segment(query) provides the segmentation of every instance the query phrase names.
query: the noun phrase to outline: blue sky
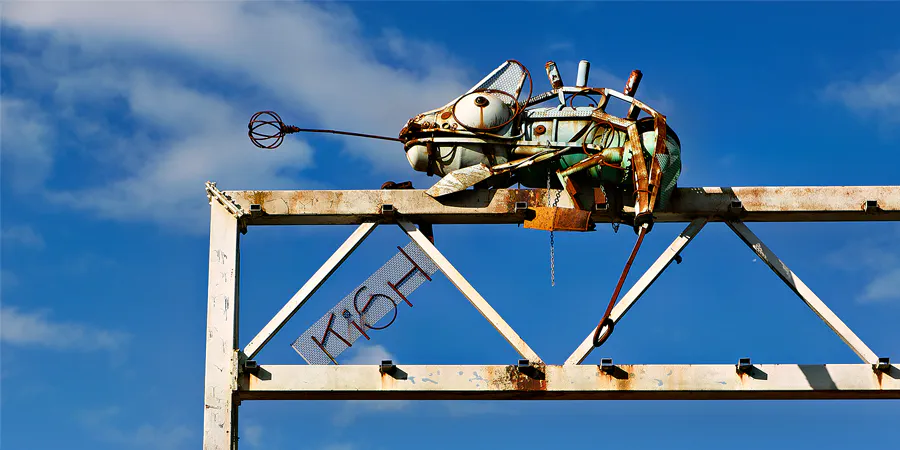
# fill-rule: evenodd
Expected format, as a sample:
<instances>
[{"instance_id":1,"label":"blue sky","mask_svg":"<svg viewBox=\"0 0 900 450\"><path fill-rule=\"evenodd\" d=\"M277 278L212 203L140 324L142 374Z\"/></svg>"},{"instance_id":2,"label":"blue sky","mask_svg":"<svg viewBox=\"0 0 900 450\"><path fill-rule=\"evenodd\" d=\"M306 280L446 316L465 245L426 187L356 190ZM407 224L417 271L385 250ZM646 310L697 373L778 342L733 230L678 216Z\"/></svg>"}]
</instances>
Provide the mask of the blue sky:
<instances>
[{"instance_id":1,"label":"blue sky","mask_svg":"<svg viewBox=\"0 0 900 450\"><path fill-rule=\"evenodd\" d=\"M0 443L4 449L191 449L201 442L208 213L202 182L213 179L224 189L366 189L409 178L420 188L437 181L412 172L397 144L323 136L292 136L275 152L258 151L246 139L246 121L258 109L275 109L290 124L393 135L415 114L444 104L507 58L520 59L535 74L535 91L546 88L541 65L552 58L570 84L579 59L592 61L592 84L620 89L633 68L645 74L638 97L665 114L682 142L684 165L680 186L899 184L894 155L900 143L900 34L895 27L900 7L886 3L613 3L461 3L89 2L4 2L0 29L2 113L2 263L2 345ZM613 445L719 448L723 445L840 448L896 438L897 401L759 402L609 402L245 402L241 408L241 448L479 448L516 442L577 448ZM631 363L731 363L744 356L766 363L857 363L855 355L722 224L710 224L617 327L612 339L588 361L604 356ZM615 234L605 225L588 234L556 234L556 287L550 287L547 234L509 226L436 226L437 246L548 363L561 363L597 321L634 239L630 232ZM750 224L752 228L876 353L900 359L900 226L895 223ZM413 294L415 309L401 308L395 325L343 355L346 361L374 364L387 355L402 363L513 364L518 356L440 274ZM255 228L242 238L242 343L246 343L352 231L351 227ZM260 354L260 363L302 363L289 343L408 241L394 226L380 227ZM633 281L677 235L683 224L656 225L634 265Z\"/></svg>"}]
</instances>

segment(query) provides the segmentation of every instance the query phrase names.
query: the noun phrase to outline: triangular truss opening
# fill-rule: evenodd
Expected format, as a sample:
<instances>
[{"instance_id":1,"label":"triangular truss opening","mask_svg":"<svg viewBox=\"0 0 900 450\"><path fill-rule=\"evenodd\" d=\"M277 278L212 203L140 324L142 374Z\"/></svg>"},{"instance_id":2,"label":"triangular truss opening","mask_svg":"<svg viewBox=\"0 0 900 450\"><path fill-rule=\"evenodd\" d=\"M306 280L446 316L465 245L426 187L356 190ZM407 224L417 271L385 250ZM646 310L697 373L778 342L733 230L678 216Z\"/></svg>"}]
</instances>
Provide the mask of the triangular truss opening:
<instances>
[{"instance_id":1,"label":"triangular truss opening","mask_svg":"<svg viewBox=\"0 0 900 450\"><path fill-rule=\"evenodd\" d=\"M293 347L308 363L316 365L338 364L336 357L360 339L370 339L369 332L386 327L383 322L392 323L400 301L409 303L408 295L440 270L516 351L528 364L544 364L540 358L456 269L433 244L433 239L410 222L398 220L400 227L412 242L398 248L398 253L351 294L346 297L293 343ZM247 345L243 351L245 358L252 360L260 351L325 282L375 228L379 223L374 221L361 224Z\"/></svg>"},{"instance_id":2,"label":"triangular truss opening","mask_svg":"<svg viewBox=\"0 0 900 450\"><path fill-rule=\"evenodd\" d=\"M827 326L865 362L874 366L879 364L879 359L875 353L815 295L787 265L780 259L741 221L726 221L733 232L756 254L758 258L772 269L775 273ZM649 268L619 300L610 315L613 325L620 320L670 264L680 258L679 254L687 245L703 228L709 220L702 218L691 222ZM566 361L566 365L580 364L594 349L593 343L596 326ZM605 332L607 327L601 328L601 334Z\"/></svg>"}]
</instances>

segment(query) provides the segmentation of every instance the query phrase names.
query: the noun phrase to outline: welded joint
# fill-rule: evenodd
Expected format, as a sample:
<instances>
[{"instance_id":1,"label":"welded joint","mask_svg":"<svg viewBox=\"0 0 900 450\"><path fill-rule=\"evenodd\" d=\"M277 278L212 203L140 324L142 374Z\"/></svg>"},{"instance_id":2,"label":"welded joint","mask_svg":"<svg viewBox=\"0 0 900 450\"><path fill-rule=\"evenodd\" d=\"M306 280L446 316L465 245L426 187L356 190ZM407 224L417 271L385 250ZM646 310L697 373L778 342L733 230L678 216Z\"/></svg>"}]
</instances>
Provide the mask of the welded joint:
<instances>
[{"instance_id":1,"label":"welded joint","mask_svg":"<svg viewBox=\"0 0 900 450\"><path fill-rule=\"evenodd\" d=\"M878 212L880 208L877 200L865 200L863 207L865 214L874 214Z\"/></svg>"},{"instance_id":2,"label":"welded joint","mask_svg":"<svg viewBox=\"0 0 900 450\"><path fill-rule=\"evenodd\" d=\"M876 363L873 366L873 370L881 372L886 372L890 371L891 365L889 357L879 357Z\"/></svg>"},{"instance_id":3,"label":"welded joint","mask_svg":"<svg viewBox=\"0 0 900 450\"><path fill-rule=\"evenodd\" d=\"M609 373L613 372L615 370L615 366L612 358L601 358L600 367L601 372Z\"/></svg>"},{"instance_id":4,"label":"welded joint","mask_svg":"<svg viewBox=\"0 0 900 450\"><path fill-rule=\"evenodd\" d=\"M736 371L739 373L749 373L753 368L750 358L740 358L738 363L736 365Z\"/></svg>"}]
</instances>

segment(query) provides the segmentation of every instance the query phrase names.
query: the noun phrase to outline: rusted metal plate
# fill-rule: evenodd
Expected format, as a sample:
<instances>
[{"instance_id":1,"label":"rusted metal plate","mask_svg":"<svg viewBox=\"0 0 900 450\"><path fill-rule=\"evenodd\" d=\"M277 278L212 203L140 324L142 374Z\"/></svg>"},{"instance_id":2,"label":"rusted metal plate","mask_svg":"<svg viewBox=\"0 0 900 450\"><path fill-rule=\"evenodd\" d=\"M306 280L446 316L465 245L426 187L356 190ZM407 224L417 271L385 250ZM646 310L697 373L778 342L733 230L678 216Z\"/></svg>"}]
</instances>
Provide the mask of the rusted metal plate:
<instances>
[{"instance_id":1,"label":"rusted metal plate","mask_svg":"<svg viewBox=\"0 0 900 450\"><path fill-rule=\"evenodd\" d=\"M239 384L239 395L242 400L281 399L328 399L389 400L410 399L433 400L463 399L496 400L533 399L537 400L680 399L783 399L900 398L900 369L895 364L886 372L875 371L870 364L811 365L776 364L755 365L746 373L738 372L733 364L709 365L616 365L608 372L595 365L541 365L526 373L512 365L398 365L394 374L380 373L378 365L305 366L263 365L258 375L244 375Z\"/></svg>"},{"instance_id":2,"label":"rusted metal plate","mask_svg":"<svg viewBox=\"0 0 900 450\"><path fill-rule=\"evenodd\" d=\"M591 229L591 211L575 209L554 207L537 207L532 209L533 213L528 215L524 222L524 227L526 228L550 231L587 231Z\"/></svg>"},{"instance_id":3,"label":"rusted metal plate","mask_svg":"<svg viewBox=\"0 0 900 450\"><path fill-rule=\"evenodd\" d=\"M522 209L516 209L516 202L526 202L528 209L547 205L548 192L544 189L494 189L488 190L469 190L439 199L432 198L422 190L310 190L288 191L224 191L245 213L251 210L250 205L260 205L260 214L245 219L248 225L341 224L355 224L381 219L382 205L392 205L396 213L414 221L419 220L435 224L459 224L463 223L508 224L523 223ZM696 218L709 217L715 222L738 218L745 222L879 221L900 221L900 186L829 186L825 187L705 187L676 189L667 208L654 211L655 222L688 222ZM595 212L592 219L595 223L610 223L614 216L604 212ZM610 204L633 205L632 200L608 199ZM561 195L559 207L572 207L567 195ZM623 206L621 213L633 214L633 207ZM866 201L877 201L877 208L866 208ZM555 198L556 190L551 190L550 196ZM740 202L739 208L735 208L734 202Z\"/></svg>"}]
</instances>

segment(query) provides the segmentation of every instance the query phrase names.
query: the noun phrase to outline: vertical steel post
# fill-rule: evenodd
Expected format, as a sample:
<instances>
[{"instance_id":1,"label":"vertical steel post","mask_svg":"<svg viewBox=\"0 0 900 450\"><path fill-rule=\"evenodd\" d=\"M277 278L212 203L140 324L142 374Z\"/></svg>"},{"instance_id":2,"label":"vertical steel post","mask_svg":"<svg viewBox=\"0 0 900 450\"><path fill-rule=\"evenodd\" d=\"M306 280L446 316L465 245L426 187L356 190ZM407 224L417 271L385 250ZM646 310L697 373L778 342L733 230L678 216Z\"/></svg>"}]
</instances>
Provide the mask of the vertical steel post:
<instances>
[{"instance_id":1,"label":"vertical steel post","mask_svg":"<svg viewBox=\"0 0 900 450\"><path fill-rule=\"evenodd\" d=\"M204 423L203 450L237 450L237 417L239 400L237 394L238 358L239 234L239 220L213 197L210 202L211 206L208 302L206 346Z\"/></svg>"}]
</instances>

